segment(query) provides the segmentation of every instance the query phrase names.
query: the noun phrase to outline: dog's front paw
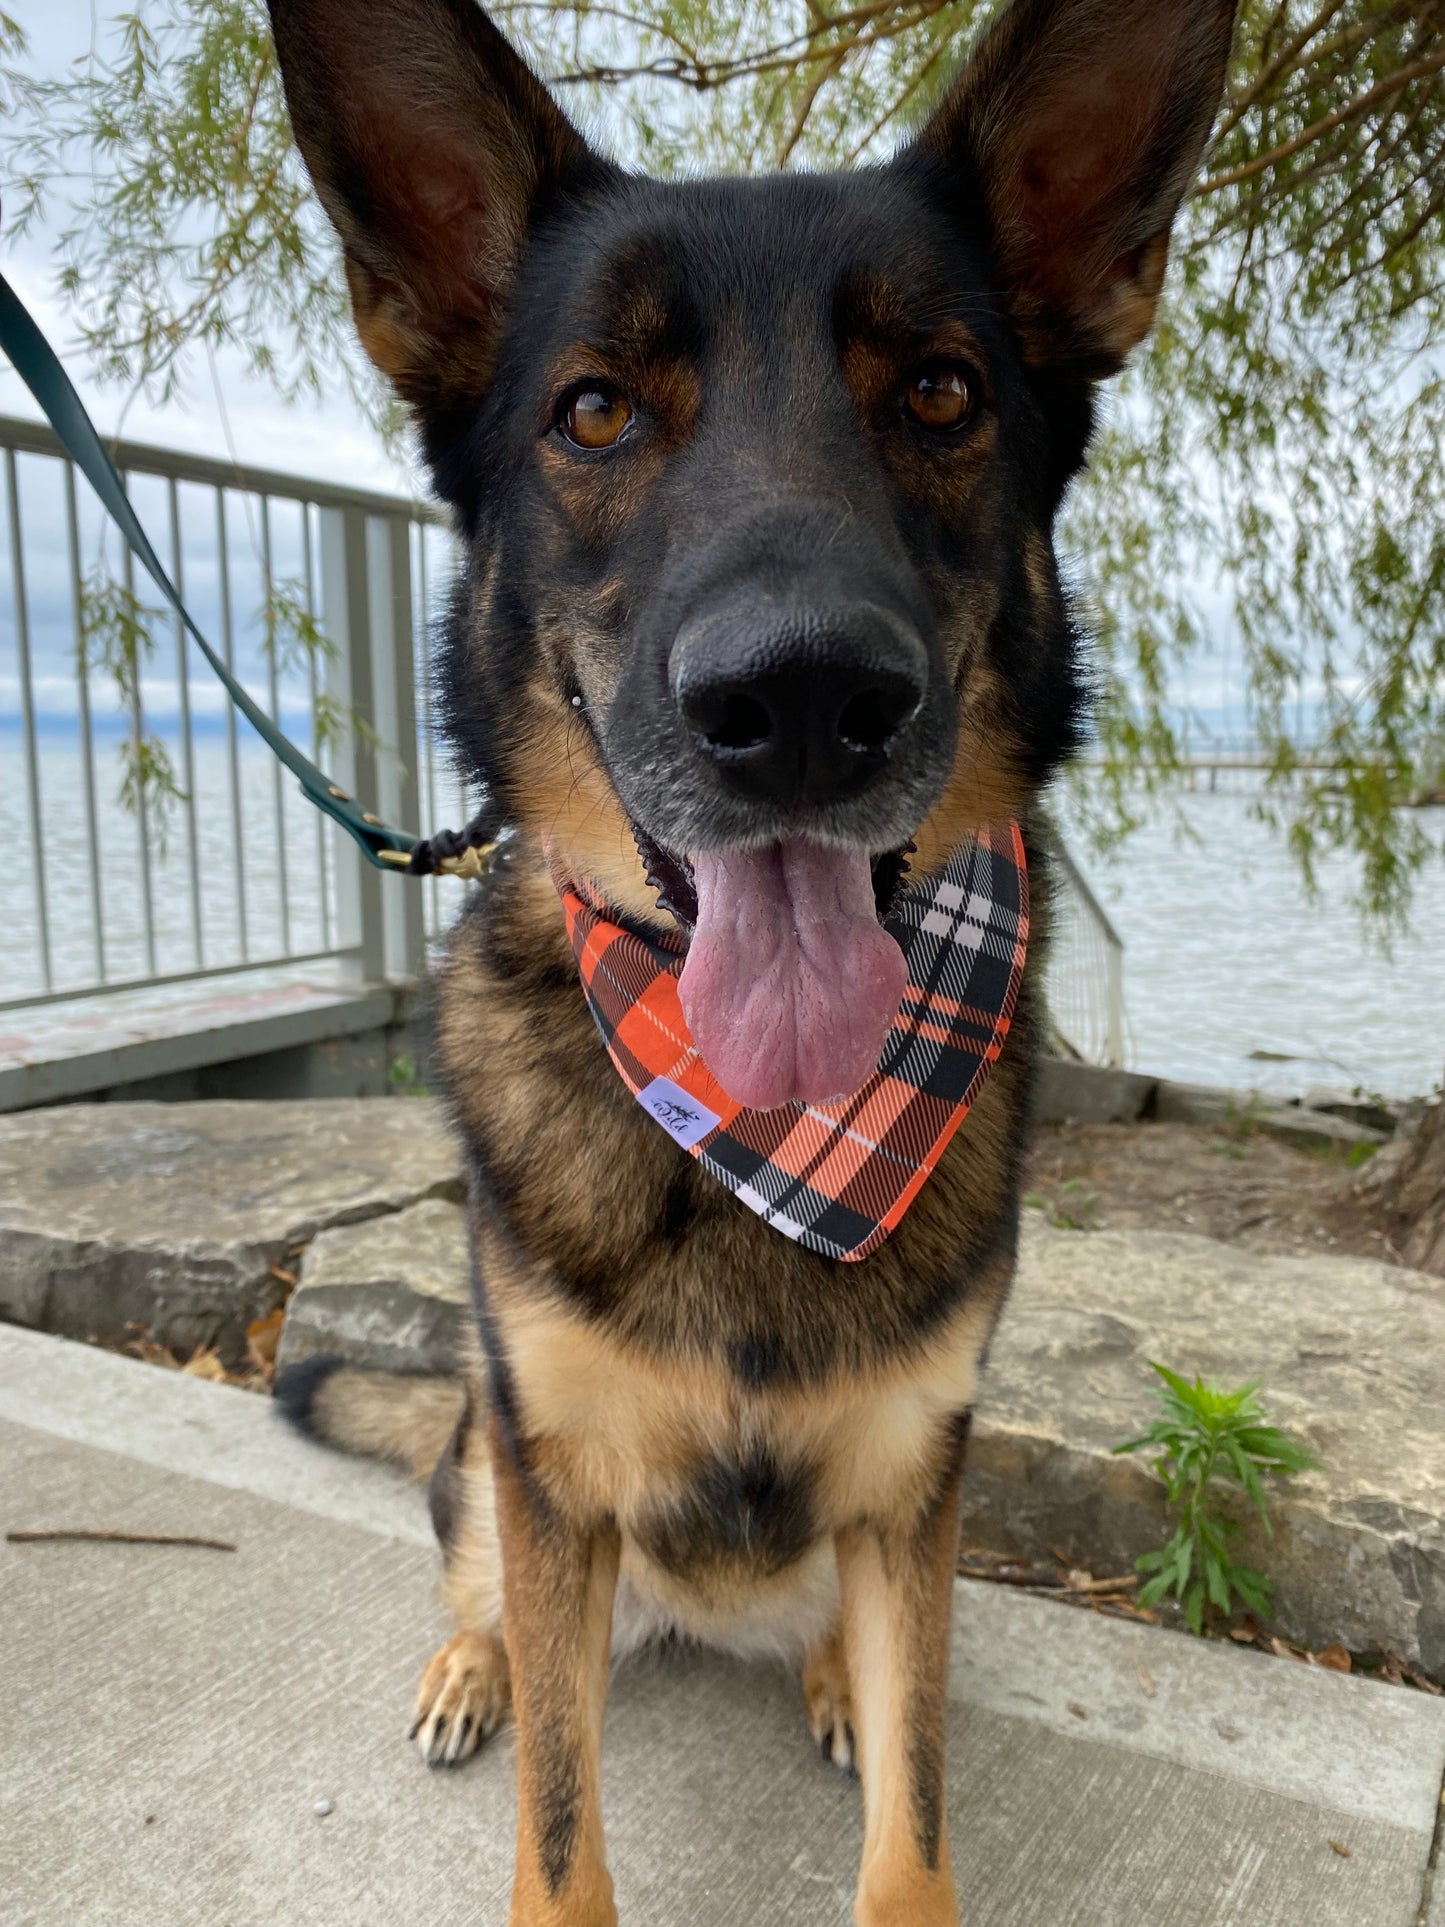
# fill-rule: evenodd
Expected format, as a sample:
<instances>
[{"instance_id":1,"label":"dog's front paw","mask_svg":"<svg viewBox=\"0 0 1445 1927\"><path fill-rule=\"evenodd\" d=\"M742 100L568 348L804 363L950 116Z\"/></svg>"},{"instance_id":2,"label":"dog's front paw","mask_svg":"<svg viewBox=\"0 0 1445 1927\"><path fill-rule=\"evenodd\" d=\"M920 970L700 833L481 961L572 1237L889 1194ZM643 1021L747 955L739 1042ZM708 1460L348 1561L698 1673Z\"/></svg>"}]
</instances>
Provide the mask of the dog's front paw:
<instances>
[{"instance_id":1,"label":"dog's front paw","mask_svg":"<svg viewBox=\"0 0 1445 1927\"><path fill-rule=\"evenodd\" d=\"M426 1667L419 1689L411 1734L428 1766L454 1765L468 1758L496 1731L509 1709L510 1683L507 1656L500 1633L460 1632L438 1651Z\"/></svg>"},{"instance_id":2,"label":"dog's front paw","mask_svg":"<svg viewBox=\"0 0 1445 1927\"><path fill-rule=\"evenodd\" d=\"M835 1631L816 1645L805 1658L802 1679L809 1729L825 1760L852 1775L857 1776L856 1743L853 1704L848 1670L841 1634Z\"/></svg>"}]
</instances>

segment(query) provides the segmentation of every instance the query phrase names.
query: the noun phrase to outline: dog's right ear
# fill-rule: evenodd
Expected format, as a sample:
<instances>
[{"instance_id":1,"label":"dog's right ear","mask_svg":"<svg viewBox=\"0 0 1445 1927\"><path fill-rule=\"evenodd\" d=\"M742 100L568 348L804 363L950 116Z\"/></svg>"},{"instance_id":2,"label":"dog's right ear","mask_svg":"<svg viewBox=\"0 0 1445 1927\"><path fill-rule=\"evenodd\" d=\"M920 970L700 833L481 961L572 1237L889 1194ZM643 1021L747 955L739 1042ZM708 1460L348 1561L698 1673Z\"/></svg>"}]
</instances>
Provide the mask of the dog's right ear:
<instances>
[{"instance_id":1,"label":"dog's right ear","mask_svg":"<svg viewBox=\"0 0 1445 1927\"><path fill-rule=\"evenodd\" d=\"M473 0L268 0L293 131L322 204L341 237L356 327L369 357L419 412L433 415L486 390L500 324L530 219L551 196L609 172Z\"/></svg>"}]
</instances>

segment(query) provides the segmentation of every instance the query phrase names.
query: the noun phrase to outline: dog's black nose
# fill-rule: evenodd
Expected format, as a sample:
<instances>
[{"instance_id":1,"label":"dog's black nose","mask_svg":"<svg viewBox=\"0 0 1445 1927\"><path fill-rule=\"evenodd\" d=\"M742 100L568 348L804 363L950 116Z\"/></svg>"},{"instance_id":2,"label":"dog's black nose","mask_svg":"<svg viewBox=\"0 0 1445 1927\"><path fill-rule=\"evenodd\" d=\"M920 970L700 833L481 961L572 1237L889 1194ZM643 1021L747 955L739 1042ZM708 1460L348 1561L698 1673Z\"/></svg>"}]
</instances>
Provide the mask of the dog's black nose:
<instances>
[{"instance_id":1,"label":"dog's black nose","mask_svg":"<svg viewBox=\"0 0 1445 1927\"><path fill-rule=\"evenodd\" d=\"M858 792L886 763L900 734L918 711L926 692L927 658L922 642L906 624L871 603L828 611L746 602L697 619L683 628L671 653L670 677L674 698L696 742L737 792L790 807L842 801Z\"/></svg>"}]
</instances>

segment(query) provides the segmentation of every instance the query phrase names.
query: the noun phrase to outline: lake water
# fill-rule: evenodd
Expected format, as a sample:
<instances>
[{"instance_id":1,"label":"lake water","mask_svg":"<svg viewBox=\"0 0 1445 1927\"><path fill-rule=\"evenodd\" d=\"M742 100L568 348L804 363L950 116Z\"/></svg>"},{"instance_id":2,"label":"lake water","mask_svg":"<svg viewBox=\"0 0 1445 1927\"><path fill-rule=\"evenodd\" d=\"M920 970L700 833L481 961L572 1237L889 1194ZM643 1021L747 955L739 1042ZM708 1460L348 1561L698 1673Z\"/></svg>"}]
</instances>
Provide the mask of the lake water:
<instances>
[{"instance_id":1,"label":"lake water","mask_svg":"<svg viewBox=\"0 0 1445 1927\"><path fill-rule=\"evenodd\" d=\"M199 918L194 915L188 840L190 812L179 803L168 809L164 852L152 840L150 881L158 971L221 967L325 950L336 942L335 870L330 831L290 777L242 725L235 770L242 838L234 836L231 770L224 737L216 732L197 735L193 779ZM38 771L52 975L56 990L89 985L97 975L95 896L99 897L106 973L112 982L147 975L143 876L136 820L118 804L119 765L114 740L97 744L94 762L98 846L92 863L80 752L68 745L41 742ZM20 748L0 746L0 998L43 988L25 763ZM424 804L434 799L438 823L458 825L467 814L447 776L439 769L420 773ZM430 926L446 920L462 886L440 881L424 884ZM180 772L179 745L167 745ZM424 808L423 832L435 826Z\"/></svg>"},{"instance_id":2,"label":"lake water","mask_svg":"<svg viewBox=\"0 0 1445 1927\"><path fill-rule=\"evenodd\" d=\"M1294 1093L1311 1084L1358 1085L1393 1097L1427 1092L1445 1075L1445 861L1438 859L1419 879L1409 931L1386 954L1365 939L1352 898L1353 865L1337 857L1321 863L1319 896L1311 899L1282 840L1252 818L1248 796L1198 793L1174 797L1185 835L1167 809L1128 841L1110 866L1086 858L1083 867L1125 942L1125 991L1132 1062L1139 1068L1181 1079ZM1445 832L1445 811L1434 810L1421 819L1438 844Z\"/></svg>"},{"instance_id":3,"label":"lake water","mask_svg":"<svg viewBox=\"0 0 1445 1927\"><path fill-rule=\"evenodd\" d=\"M1252 819L1246 796L1198 793L1176 799L1187 837L1167 808L1105 866L1075 845L1077 857L1124 939L1130 1063L1178 1079L1292 1092L1319 1082L1363 1087L1397 1097L1429 1090L1445 1070L1445 862L1421 877L1410 930L1387 956L1365 940L1351 898L1351 866L1342 858L1322 865L1320 897L1311 901L1282 843ZM227 762L221 740L198 743L196 771L205 962L214 965L239 961L243 912L248 954L257 961L281 950L283 910L293 952L325 947L331 932L323 917L315 816L289 781L282 786L286 893L280 891L272 762L259 747L243 748L239 760L245 822L254 838L244 868L244 907L236 885ZM69 747L47 746L40 752L52 958L57 985L81 984L95 969L91 889L77 754ZM24 764L17 747L0 749L0 997L40 988ZM100 826L99 879L113 977L144 972L140 879L134 823L116 806L114 751L97 753ZM183 817L176 818L167 857L152 867L159 967L190 970L195 958ZM433 920L447 920L461 886L428 886ZM460 822L461 805L443 782L436 801L439 820ZM1445 834L1445 812L1430 812L1433 834Z\"/></svg>"}]
</instances>

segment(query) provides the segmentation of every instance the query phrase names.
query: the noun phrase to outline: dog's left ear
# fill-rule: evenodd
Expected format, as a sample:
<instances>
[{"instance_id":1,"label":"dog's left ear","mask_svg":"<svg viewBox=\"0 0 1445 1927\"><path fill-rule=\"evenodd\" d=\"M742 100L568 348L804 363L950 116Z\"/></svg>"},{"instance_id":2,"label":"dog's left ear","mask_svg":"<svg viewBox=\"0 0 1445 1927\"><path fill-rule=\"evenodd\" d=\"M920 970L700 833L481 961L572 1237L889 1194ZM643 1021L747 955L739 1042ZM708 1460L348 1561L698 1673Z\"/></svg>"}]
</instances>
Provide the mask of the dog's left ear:
<instances>
[{"instance_id":1,"label":"dog's left ear","mask_svg":"<svg viewBox=\"0 0 1445 1927\"><path fill-rule=\"evenodd\" d=\"M1151 327L1167 263L1171 225L1203 157L1224 85L1238 0L1014 0L970 57L946 100L908 152L943 168L950 192L982 194L996 263L1028 361L1093 379L1114 373Z\"/></svg>"}]
</instances>

